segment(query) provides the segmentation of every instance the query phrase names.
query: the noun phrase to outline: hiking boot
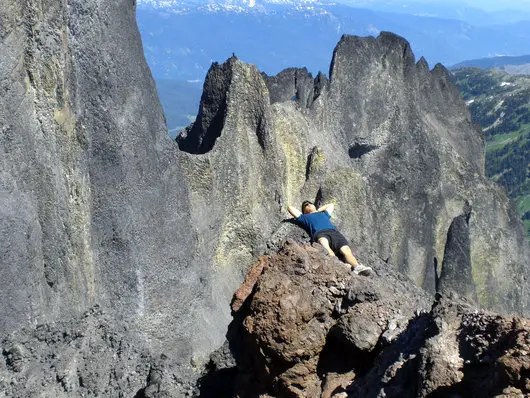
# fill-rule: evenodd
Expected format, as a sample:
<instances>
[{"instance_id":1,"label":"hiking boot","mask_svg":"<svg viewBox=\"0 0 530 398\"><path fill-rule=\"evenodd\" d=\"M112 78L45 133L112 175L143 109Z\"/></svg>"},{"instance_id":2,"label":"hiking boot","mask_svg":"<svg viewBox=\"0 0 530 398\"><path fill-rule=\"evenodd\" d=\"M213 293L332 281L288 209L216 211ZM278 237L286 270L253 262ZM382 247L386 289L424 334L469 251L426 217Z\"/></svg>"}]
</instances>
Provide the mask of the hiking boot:
<instances>
[{"instance_id":1,"label":"hiking boot","mask_svg":"<svg viewBox=\"0 0 530 398\"><path fill-rule=\"evenodd\" d=\"M363 265L359 263L353 270L354 273L358 275L368 276L369 275L372 273L372 268Z\"/></svg>"}]
</instances>

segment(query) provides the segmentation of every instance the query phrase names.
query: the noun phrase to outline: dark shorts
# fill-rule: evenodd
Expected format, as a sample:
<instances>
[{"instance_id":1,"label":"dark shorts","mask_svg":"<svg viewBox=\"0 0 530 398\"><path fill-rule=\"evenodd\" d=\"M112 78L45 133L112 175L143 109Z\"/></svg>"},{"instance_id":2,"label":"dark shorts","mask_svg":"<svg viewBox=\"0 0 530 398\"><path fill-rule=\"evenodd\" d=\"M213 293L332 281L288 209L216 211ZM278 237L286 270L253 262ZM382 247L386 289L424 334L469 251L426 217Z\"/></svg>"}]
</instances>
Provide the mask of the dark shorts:
<instances>
[{"instance_id":1,"label":"dark shorts","mask_svg":"<svg viewBox=\"0 0 530 398\"><path fill-rule=\"evenodd\" d=\"M313 238L313 241L318 242L318 239L325 238L329 241L331 249L337 254L343 246L349 246L348 240L339 232L337 230L327 229L328 230L323 230L316 233Z\"/></svg>"}]
</instances>

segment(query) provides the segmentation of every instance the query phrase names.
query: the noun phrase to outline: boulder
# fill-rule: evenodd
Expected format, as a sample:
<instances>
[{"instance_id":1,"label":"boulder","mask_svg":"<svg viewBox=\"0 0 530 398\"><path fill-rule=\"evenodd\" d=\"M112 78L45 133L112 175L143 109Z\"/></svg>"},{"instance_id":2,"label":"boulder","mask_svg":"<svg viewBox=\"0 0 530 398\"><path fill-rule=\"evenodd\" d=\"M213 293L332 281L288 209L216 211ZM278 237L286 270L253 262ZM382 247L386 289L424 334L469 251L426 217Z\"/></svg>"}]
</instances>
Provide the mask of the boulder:
<instances>
[{"instance_id":1,"label":"boulder","mask_svg":"<svg viewBox=\"0 0 530 398\"><path fill-rule=\"evenodd\" d=\"M374 276L368 277L355 275L337 257L331 257L321 248L302 244L288 240L279 253L264 257L259 262L263 269L244 305L235 314L228 339L235 362L232 367L230 396L324 397L367 396L371 397L524 396L530 393L530 320L522 318L505 316L478 310L467 300L457 296L453 291L431 297L393 267L374 256L363 257L363 262L374 268Z\"/></svg>"}]
</instances>

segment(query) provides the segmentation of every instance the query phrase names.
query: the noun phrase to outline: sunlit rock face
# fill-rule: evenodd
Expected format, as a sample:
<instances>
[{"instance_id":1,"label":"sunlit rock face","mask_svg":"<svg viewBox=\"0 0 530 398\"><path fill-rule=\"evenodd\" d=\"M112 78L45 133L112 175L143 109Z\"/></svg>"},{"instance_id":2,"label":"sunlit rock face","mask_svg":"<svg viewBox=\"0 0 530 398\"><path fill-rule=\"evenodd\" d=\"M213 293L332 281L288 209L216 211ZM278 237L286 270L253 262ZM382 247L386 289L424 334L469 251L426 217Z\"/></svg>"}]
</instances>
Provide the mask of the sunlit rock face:
<instances>
[{"instance_id":1,"label":"sunlit rock face","mask_svg":"<svg viewBox=\"0 0 530 398\"><path fill-rule=\"evenodd\" d=\"M416 63L409 45L403 38L384 32L377 39L343 36L334 51L329 80L320 73L314 80L305 69L288 69L273 77L258 73L255 67L232 58L222 65L213 64L206 80L198 120L177 138L179 147L191 155L188 159L193 166L192 181L202 178L213 178L207 192L191 188L207 204L226 206L226 190L237 199L230 204L247 212L222 231L253 230L241 225L254 223L256 232L240 234L232 232L229 246L220 237L219 244L227 255L243 259L245 251L254 253L262 238L276 228L279 217L288 204L298 205L305 199L337 203L335 223L351 239L358 253L374 251L428 291L434 292L443 263L448 231L454 219L461 215L466 204L471 208L467 217L469 264L465 283L480 306L508 313L528 313L528 248L520 222L501 188L484 178L483 134L472 124L467 109L446 70L440 64L431 70L423 59ZM208 226L203 233L212 234ZM249 236L259 236L255 242Z\"/></svg>"},{"instance_id":2,"label":"sunlit rock face","mask_svg":"<svg viewBox=\"0 0 530 398\"><path fill-rule=\"evenodd\" d=\"M0 329L8 365L2 369L2 386L38 372L35 363L49 363L55 353L37 349L36 341L50 342L61 355L61 366L43 369L25 388L51 395L107 394L93 371L93 363L124 354L114 346L121 341L132 350L128 361L109 364L114 390L129 396L155 389L175 395L193 394L193 384L210 353L223 344L231 316L229 304L247 269L265 252L274 252L288 236L303 240L303 231L283 221L287 206L308 198L337 204L335 223L352 241L359 258L374 253L432 293L442 264L448 230L454 218L460 216L466 199L472 207L466 231L469 235L471 278L479 305L505 312L528 313L528 251L522 227L502 190L483 178L482 135L471 125L468 114L442 66L430 71L424 61L415 63L406 40L386 33L374 38L343 37L335 51L328 80L323 74L314 79L305 70L291 69L271 78L235 58L211 66L197 119L174 143L167 135L164 118L143 53L132 0L67 2L0 0L0 165L0 267ZM90 346L101 346L102 356L87 354ZM82 346L75 353L66 349L69 344ZM42 390L42 380L51 380Z\"/></svg>"}]
</instances>

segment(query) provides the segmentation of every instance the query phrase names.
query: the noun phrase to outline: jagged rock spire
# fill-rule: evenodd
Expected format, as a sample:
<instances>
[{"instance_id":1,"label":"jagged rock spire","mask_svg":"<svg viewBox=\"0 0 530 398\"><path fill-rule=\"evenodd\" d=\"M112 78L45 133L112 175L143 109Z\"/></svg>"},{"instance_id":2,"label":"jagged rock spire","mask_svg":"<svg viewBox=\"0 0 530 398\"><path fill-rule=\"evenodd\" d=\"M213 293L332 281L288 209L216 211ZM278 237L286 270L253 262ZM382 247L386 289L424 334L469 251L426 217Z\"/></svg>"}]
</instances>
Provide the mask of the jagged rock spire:
<instances>
[{"instance_id":1,"label":"jagged rock spire","mask_svg":"<svg viewBox=\"0 0 530 398\"><path fill-rule=\"evenodd\" d=\"M469 226L472 208L467 199L464 205L462 214L454 218L448 232L438 290L442 294L446 295L452 292L462 297L466 297L476 303L478 302L476 288L472 273L472 266L471 259Z\"/></svg>"}]
</instances>

